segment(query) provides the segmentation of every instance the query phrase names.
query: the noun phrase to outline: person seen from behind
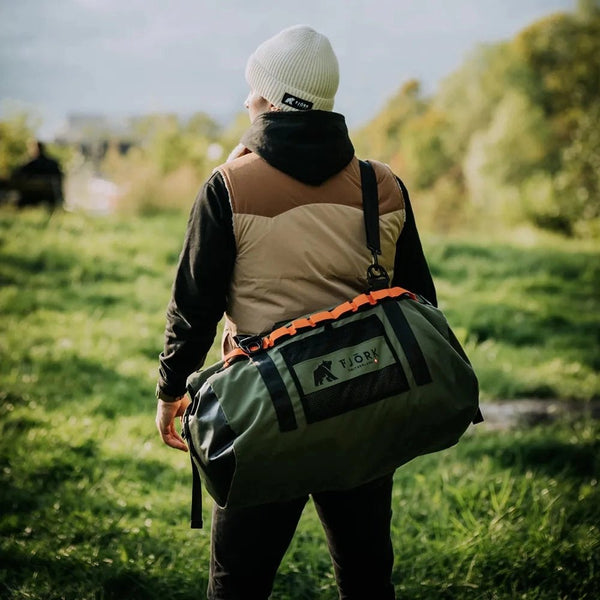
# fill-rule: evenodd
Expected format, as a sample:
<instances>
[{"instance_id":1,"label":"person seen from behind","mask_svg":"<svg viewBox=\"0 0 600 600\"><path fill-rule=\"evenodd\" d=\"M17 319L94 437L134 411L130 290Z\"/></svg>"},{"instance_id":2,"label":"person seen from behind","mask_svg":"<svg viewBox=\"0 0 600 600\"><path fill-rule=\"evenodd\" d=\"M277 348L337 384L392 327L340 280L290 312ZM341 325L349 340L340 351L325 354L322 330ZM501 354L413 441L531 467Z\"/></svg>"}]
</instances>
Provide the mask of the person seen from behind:
<instances>
[{"instance_id":1,"label":"person seen from behind","mask_svg":"<svg viewBox=\"0 0 600 600\"><path fill-rule=\"evenodd\" d=\"M63 206L63 174L57 161L48 155L45 144L39 140L31 143L33 158L15 170L12 175L12 181L19 192L17 206L21 208L31 206L46 205L51 211Z\"/></svg>"},{"instance_id":2,"label":"person seen from behind","mask_svg":"<svg viewBox=\"0 0 600 600\"><path fill-rule=\"evenodd\" d=\"M188 449L175 428L175 418L182 416L190 400L186 395L186 377L203 365L216 334L218 322L225 316L222 350L224 355L235 347L234 336L257 335L282 322L335 305L366 291L366 272L371 257L366 249L359 164L342 115L332 111L339 81L338 62L328 38L306 25L289 27L260 45L248 60L245 74L250 90L246 102L251 124L227 162L214 170L193 204L168 308L164 349L160 356L156 425L165 444L180 450ZM393 473L354 489L311 494L327 540L340 599L386 600L395 598L392 581L393 551L390 530ZM309 496L239 509L213 507L208 592L209 600L266 600L272 592L276 572L289 545ZM377 176L382 254L379 261L392 277L392 284L411 290L436 305L436 293L419 238L407 190L387 165L371 160Z\"/></svg>"}]
</instances>

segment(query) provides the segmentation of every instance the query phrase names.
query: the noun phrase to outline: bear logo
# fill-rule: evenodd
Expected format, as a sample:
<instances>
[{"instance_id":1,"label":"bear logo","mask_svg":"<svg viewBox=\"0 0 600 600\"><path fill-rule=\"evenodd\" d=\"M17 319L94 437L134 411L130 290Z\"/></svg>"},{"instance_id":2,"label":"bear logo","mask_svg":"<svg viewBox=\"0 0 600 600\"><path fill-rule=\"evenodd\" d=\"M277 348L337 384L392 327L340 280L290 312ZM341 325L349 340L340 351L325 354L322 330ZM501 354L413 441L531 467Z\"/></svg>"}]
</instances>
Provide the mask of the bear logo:
<instances>
[{"instance_id":1,"label":"bear logo","mask_svg":"<svg viewBox=\"0 0 600 600\"><path fill-rule=\"evenodd\" d=\"M330 371L332 363L331 361L323 360L318 366L313 373L314 381L314 385L318 386L322 385L324 381L333 381L339 379Z\"/></svg>"}]
</instances>

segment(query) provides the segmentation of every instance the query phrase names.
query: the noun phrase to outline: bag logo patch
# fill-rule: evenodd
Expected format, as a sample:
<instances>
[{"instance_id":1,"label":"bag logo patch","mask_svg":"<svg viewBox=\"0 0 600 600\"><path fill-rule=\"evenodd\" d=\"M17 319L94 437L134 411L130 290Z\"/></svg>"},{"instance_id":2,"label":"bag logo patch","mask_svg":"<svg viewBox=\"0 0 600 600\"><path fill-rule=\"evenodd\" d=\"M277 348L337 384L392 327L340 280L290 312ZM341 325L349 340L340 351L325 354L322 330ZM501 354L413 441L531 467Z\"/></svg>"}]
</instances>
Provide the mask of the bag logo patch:
<instances>
[{"instance_id":1,"label":"bag logo patch","mask_svg":"<svg viewBox=\"0 0 600 600\"><path fill-rule=\"evenodd\" d=\"M360 352L356 352L353 354L349 354L344 358L337 360L341 367L350 372L368 365L378 364L379 362L378 351L376 347L370 348L372 349Z\"/></svg>"},{"instance_id":2,"label":"bag logo patch","mask_svg":"<svg viewBox=\"0 0 600 600\"><path fill-rule=\"evenodd\" d=\"M312 336L312 343L309 347L304 341L296 341L281 348L281 355L297 387L300 397L305 397L330 391L338 386L353 386L357 379L371 374L374 378L384 369L398 363L398 358L386 334L381 321L376 315L346 323L329 331L317 334Z\"/></svg>"},{"instance_id":3,"label":"bag logo patch","mask_svg":"<svg viewBox=\"0 0 600 600\"><path fill-rule=\"evenodd\" d=\"M308 101L288 93L285 93L282 100L282 103L287 105L298 110L310 110L313 106L313 102Z\"/></svg>"},{"instance_id":4,"label":"bag logo patch","mask_svg":"<svg viewBox=\"0 0 600 600\"><path fill-rule=\"evenodd\" d=\"M339 379L331 371L332 361L323 360L314 371L313 374L314 383L315 387L322 386L324 381L333 381Z\"/></svg>"}]
</instances>

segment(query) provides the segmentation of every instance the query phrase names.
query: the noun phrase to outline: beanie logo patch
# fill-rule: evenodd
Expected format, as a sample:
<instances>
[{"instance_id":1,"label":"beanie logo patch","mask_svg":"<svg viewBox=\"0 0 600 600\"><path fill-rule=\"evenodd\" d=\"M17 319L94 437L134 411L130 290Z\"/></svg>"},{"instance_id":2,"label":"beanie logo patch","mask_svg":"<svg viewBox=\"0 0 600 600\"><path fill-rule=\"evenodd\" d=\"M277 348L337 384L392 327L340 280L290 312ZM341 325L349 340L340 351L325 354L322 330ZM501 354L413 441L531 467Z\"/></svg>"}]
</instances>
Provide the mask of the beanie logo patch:
<instances>
[{"instance_id":1,"label":"beanie logo patch","mask_svg":"<svg viewBox=\"0 0 600 600\"><path fill-rule=\"evenodd\" d=\"M295 96L288 93L285 93L282 100L282 103L287 105L298 110L310 110L313 106L313 102L308 101Z\"/></svg>"}]
</instances>

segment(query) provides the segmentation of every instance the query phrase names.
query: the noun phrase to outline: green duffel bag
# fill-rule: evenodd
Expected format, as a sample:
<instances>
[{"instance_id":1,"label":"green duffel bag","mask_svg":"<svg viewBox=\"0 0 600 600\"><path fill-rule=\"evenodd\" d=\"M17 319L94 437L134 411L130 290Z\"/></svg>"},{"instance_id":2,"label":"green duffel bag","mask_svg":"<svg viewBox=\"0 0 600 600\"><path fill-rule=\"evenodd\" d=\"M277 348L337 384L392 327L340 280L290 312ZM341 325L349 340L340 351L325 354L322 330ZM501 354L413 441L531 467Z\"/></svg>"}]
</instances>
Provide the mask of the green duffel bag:
<instances>
[{"instance_id":1,"label":"green duffel bag","mask_svg":"<svg viewBox=\"0 0 600 600\"><path fill-rule=\"evenodd\" d=\"M371 291L328 311L297 319L265 336L247 339L223 361L188 378L188 390L193 400L183 417L184 435L190 449L193 466L220 507L241 507L295 498L308 493L352 488L391 472L414 457L448 448L456 443L471 423L480 420L477 377L441 311L425 300L399 287Z\"/></svg>"}]
</instances>

